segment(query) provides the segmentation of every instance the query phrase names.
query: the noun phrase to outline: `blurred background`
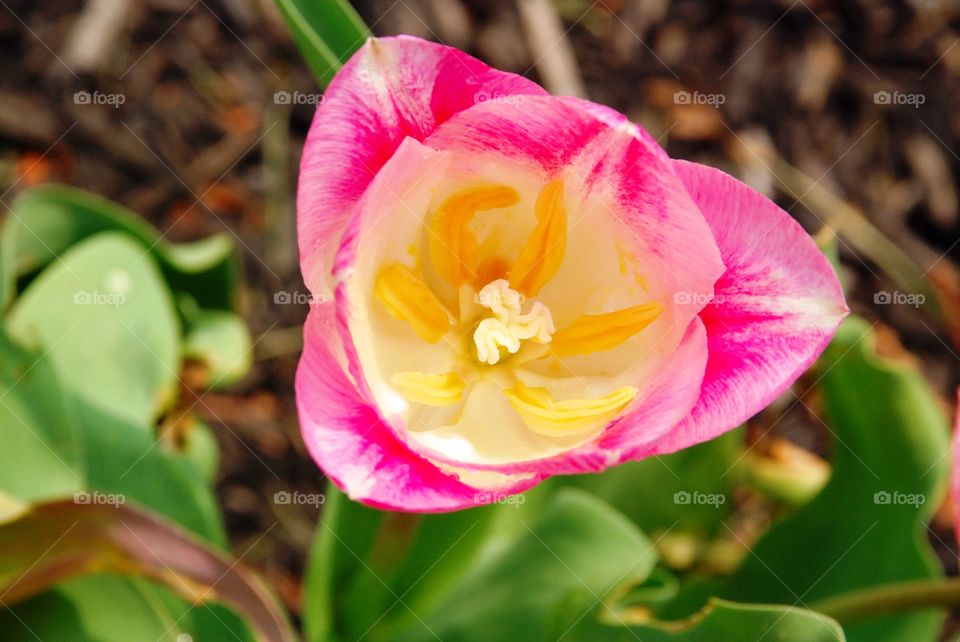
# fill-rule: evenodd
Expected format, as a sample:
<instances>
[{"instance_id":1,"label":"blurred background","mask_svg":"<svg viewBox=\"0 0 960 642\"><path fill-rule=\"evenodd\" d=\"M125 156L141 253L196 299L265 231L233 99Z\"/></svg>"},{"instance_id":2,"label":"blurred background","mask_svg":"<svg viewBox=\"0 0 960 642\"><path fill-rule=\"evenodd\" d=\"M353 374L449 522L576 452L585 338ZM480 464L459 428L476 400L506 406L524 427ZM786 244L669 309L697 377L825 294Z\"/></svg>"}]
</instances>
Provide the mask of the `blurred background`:
<instances>
[{"instance_id":1,"label":"blurred background","mask_svg":"<svg viewBox=\"0 0 960 642\"><path fill-rule=\"evenodd\" d=\"M837 259L853 311L875 324L881 354L917 363L950 413L960 358L960 284L955 266L960 255L960 3L930 0L597 0L476 1L472 0L358 0L354 6L376 35L410 34L460 47L496 67L534 78L555 93L582 95L623 112L652 133L672 156L721 167L777 200ZM293 396L293 380L309 297L300 280L295 235L296 168L313 112L322 97L272 0L0 0L0 199L4 212L23 189L49 182L69 183L117 202L150 221L168 242L187 242L223 232L233 237L243 259L237 303L253 339L251 372L225 390L210 391L194 383L189 362L180 374L181 402L210 426L222 453L215 481L232 548L263 573L294 613L300 609L299 583L321 502L276 502L277 492L322 493L325 482L301 443ZM756 452L801 460L815 469L830 452L815 393L801 383L794 396L782 399L747 425L747 440ZM930 539L950 573L958 567L950 529L951 507L943 506L929 529ZM808 450L797 455L786 442Z\"/></svg>"}]
</instances>

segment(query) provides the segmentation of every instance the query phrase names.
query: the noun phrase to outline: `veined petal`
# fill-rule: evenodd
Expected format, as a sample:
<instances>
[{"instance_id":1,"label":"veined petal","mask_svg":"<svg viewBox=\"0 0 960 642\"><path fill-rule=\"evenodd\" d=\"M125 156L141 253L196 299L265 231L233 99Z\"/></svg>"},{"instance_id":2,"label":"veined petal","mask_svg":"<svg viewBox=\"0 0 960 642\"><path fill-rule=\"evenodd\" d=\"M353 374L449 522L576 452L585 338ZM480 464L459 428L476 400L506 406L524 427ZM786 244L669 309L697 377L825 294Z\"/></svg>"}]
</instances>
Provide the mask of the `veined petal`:
<instances>
[{"instance_id":1,"label":"veined petal","mask_svg":"<svg viewBox=\"0 0 960 642\"><path fill-rule=\"evenodd\" d=\"M638 393L638 389L628 386L622 387L602 397L594 399L585 399L554 401L545 388L527 386L522 381L518 381L516 387L505 392L508 399L530 429L538 433L552 436L567 435L594 428L599 423L605 423L611 419L631 401Z\"/></svg>"},{"instance_id":2,"label":"veined petal","mask_svg":"<svg viewBox=\"0 0 960 642\"><path fill-rule=\"evenodd\" d=\"M527 296L535 296L540 290L558 271L565 255L567 239L567 212L564 202L564 185L562 180L554 179L545 186L539 195L535 207L537 224L511 271L509 279L511 287Z\"/></svg>"},{"instance_id":3,"label":"veined petal","mask_svg":"<svg viewBox=\"0 0 960 642\"><path fill-rule=\"evenodd\" d=\"M519 202L519 195L515 189L503 186L469 188L447 198L439 207L430 226L429 243L430 255L434 265L442 277L455 287L467 282L479 287L484 284L480 282L477 240L469 225L477 212L507 207Z\"/></svg>"},{"instance_id":4,"label":"veined petal","mask_svg":"<svg viewBox=\"0 0 960 642\"><path fill-rule=\"evenodd\" d=\"M567 356L609 350L619 345L651 324L660 315L662 308L660 304L652 302L604 314L594 315L584 315L578 318L569 326L560 330L554 334L550 346L550 351L557 356Z\"/></svg>"},{"instance_id":5,"label":"veined petal","mask_svg":"<svg viewBox=\"0 0 960 642\"><path fill-rule=\"evenodd\" d=\"M415 332L426 341L434 343L440 340L450 327L449 315L444 307L425 283L412 273L409 268L399 263L394 263L383 269L377 276L375 290L376 295L393 317L399 320L409 321Z\"/></svg>"},{"instance_id":6,"label":"veined petal","mask_svg":"<svg viewBox=\"0 0 960 642\"><path fill-rule=\"evenodd\" d=\"M407 36L400 37L371 39L347 62L328 87L311 126L302 156L298 194L298 235L302 270L306 284L313 293L329 299L333 288L330 270L346 224L356 203L380 170L407 137L422 141L453 115L489 99L518 95L545 95L545 90L519 75L498 71L459 50Z\"/></svg>"},{"instance_id":7,"label":"veined petal","mask_svg":"<svg viewBox=\"0 0 960 642\"><path fill-rule=\"evenodd\" d=\"M700 400L687 419L667 437L654 445L650 454L669 453L712 438L742 423L768 404L799 377L821 353L848 311L833 268L800 225L771 201L720 170L689 162L674 161L678 172L712 228L727 269L715 287L715 298L701 313L709 340L709 357Z\"/></svg>"},{"instance_id":8,"label":"veined petal","mask_svg":"<svg viewBox=\"0 0 960 642\"><path fill-rule=\"evenodd\" d=\"M459 402L462 398L465 385L457 373L434 374L412 371L395 373L391 378L391 382L396 389L408 399L417 403L434 406L442 406L449 405Z\"/></svg>"}]
</instances>

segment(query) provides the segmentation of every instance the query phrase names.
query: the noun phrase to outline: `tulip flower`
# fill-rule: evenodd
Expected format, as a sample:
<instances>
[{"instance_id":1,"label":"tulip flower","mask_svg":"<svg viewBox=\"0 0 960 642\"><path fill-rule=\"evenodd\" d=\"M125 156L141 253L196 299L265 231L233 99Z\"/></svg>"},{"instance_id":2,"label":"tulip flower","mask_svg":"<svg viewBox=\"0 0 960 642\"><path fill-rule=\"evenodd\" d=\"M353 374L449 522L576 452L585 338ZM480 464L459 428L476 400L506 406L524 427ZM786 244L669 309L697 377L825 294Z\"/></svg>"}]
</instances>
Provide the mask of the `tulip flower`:
<instances>
[{"instance_id":1,"label":"tulip flower","mask_svg":"<svg viewBox=\"0 0 960 642\"><path fill-rule=\"evenodd\" d=\"M669 158L650 135L613 110L581 99L554 97L526 78L492 69L458 50L409 37L370 39L344 66L323 96L303 151L298 199L298 235L304 281L318 302L310 308L295 388L305 444L326 475L352 498L374 507L408 511L448 511L485 503L528 489L550 475L596 472L623 462L671 452L714 438L755 414L789 386L822 351L847 310L833 269L801 227L771 201L717 169Z\"/></svg>"}]
</instances>

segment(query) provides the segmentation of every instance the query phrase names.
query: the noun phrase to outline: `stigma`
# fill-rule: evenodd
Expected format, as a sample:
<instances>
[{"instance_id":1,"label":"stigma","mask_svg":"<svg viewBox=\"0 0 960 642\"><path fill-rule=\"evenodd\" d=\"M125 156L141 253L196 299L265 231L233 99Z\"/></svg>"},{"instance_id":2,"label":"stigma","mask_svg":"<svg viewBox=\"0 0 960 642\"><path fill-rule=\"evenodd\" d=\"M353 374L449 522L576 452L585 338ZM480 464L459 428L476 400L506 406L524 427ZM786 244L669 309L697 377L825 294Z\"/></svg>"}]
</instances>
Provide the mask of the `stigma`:
<instances>
[{"instance_id":1,"label":"stigma","mask_svg":"<svg viewBox=\"0 0 960 642\"><path fill-rule=\"evenodd\" d=\"M548 308L540 302L534 302L527 312L523 312L524 295L512 288L506 279L497 279L483 287L477 295L477 303L490 311L491 315L481 320L473 334L477 360L488 365L496 365L504 356L515 354L519 351L524 341L532 341L541 344L546 344L550 342L555 329L552 317Z\"/></svg>"}]
</instances>

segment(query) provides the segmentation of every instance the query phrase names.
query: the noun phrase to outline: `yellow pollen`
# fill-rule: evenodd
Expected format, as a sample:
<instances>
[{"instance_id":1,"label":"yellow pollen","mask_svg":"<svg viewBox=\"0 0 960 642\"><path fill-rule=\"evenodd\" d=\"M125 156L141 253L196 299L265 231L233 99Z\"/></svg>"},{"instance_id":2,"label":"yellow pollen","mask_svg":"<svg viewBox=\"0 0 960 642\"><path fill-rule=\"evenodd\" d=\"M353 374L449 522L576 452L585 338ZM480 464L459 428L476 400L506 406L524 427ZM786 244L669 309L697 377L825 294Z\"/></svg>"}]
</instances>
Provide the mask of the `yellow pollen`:
<instances>
[{"instance_id":1,"label":"yellow pollen","mask_svg":"<svg viewBox=\"0 0 960 642\"><path fill-rule=\"evenodd\" d=\"M457 288L463 283L478 284L478 249L476 237L468 227L476 212L507 207L519 202L519 194L514 188L502 186L472 188L460 191L446 199L439 207L430 226L429 251L434 265L443 278Z\"/></svg>"},{"instance_id":2,"label":"yellow pollen","mask_svg":"<svg viewBox=\"0 0 960 642\"><path fill-rule=\"evenodd\" d=\"M432 406L443 406L456 403L461 400L465 385L461 378L456 373L432 374L413 371L395 373L391 378L391 382L398 392L411 401Z\"/></svg>"},{"instance_id":3,"label":"yellow pollen","mask_svg":"<svg viewBox=\"0 0 960 642\"><path fill-rule=\"evenodd\" d=\"M503 350L510 354L515 354L521 349L522 341L531 340L543 344L550 342L552 334L555 330L550 312L541 302L534 302L529 312L522 313L523 295L510 288L506 280L499 279L483 287L477 295L477 302L482 306L491 310L493 316L483 319L478 325L473 336L479 362L491 365L498 364Z\"/></svg>"},{"instance_id":4,"label":"yellow pollen","mask_svg":"<svg viewBox=\"0 0 960 642\"><path fill-rule=\"evenodd\" d=\"M427 342L437 343L450 328L450 320L447 311L427 285L402 264L394 263L383 269L377 277L375 285L375 295L383 303L390 315L399 320L409 321L415 333Z\"/></svg>"},{"instance_id":5,"label":"yellow pollen","mask_svg":"<svg viewBox=\"0 0 960 642\"><path fill-rule=\"evenodd\" d=\"M622 387L605 396L593 399L554 401L547 390L541 387L530 387L518 380L515 388L504 391L510 403L518 412L528 428L537 433L549 436L565 436L578 433L609 421L628 404L637 395L638 389L628 386Z\"/></svg>"},{"instance_id":6,"label":"yellow pollen","mask_svg":"<svg viewBox=\"0 0 960 642\"><path fill-rule=\"evenodd\" d=\"M604 314L579 316L571 325L556 332L550 347L552 353L560 357L610 350L646 328L658 318L662 310L662 305L652 302Z\"/></svg>"},{"instance_id":7,"label":"yellow pollen","mask_svg":"<svg viewBox=\"0 0 960 642\"><path fill-rule=\"evenodd\" d=\"M567 214L564 204L564 185L562 180L555 179L542 188L535 205L537 224L510 272L509 279L511 287L528 296L535 296L540 290L559 270L565 254L567 238Z\"/></svg>"}]
</instances>

